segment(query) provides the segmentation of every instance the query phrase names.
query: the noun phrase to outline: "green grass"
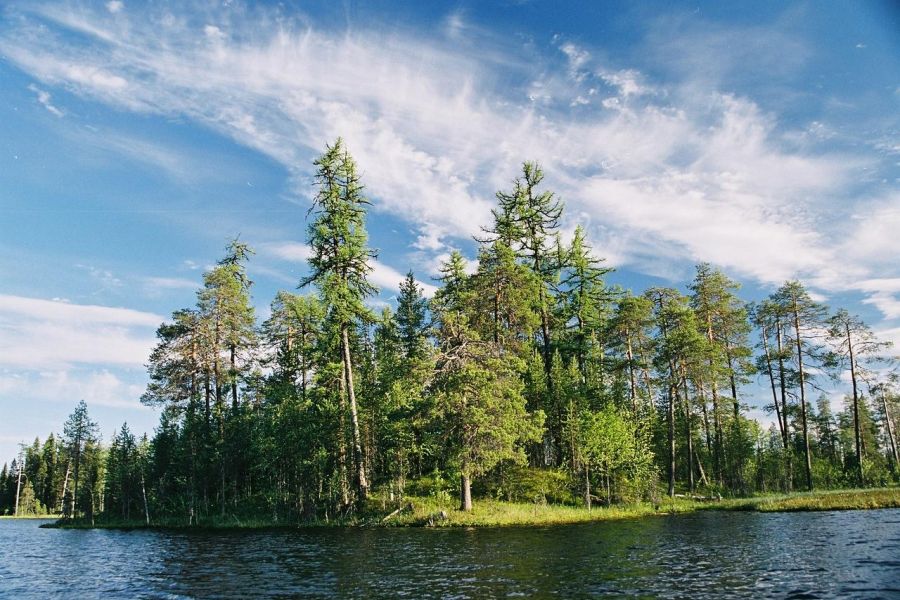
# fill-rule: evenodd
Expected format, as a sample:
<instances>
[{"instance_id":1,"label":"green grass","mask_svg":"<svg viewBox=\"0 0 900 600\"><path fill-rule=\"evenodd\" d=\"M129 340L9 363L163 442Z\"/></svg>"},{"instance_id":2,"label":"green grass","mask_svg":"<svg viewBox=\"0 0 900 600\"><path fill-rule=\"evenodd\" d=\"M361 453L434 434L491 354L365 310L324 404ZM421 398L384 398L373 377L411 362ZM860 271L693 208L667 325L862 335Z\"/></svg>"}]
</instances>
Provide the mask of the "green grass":
<instances>
[{"instance_id":1,"label":"green grass","mask_svg":"<svg viewBox=\"0 0 900 600\"><path fill-rule=\"evenodd\" d=\"M203 519L194 527L204 529L261 529L329 526L388 527L413 527L417 526L454 527L546 526L637 518L661 515L690 513L702 510L725 510L771 512L873 509L878 508L900 508L900 488L838 490L705 501L682 498L665 498L657 504L646 503L595 507L591 510L581 507L534 503L517 503L477 498L471 512L458 511L454 505L428 497L410 497L403 501L403 511L388 517L399 505L389 505L373 499L365 511L345 518L304 522L277 521L270 518L210 517ZM53 526L65 528L105 528L138 529L148 527L142 520L99 520L92 524L88 522L59 522ZM154 519L151 528L189 528L185 518Z\"/></svg>"},{"instance_id":2,"label":"green grass","mask_svg":"<svg viewBox=\"0 0 900 600\"><path fill-rule=\"evenodd\" d=\"M852 510L886 508L900 508L900 488L881 488L879 489L864 489L837 490L822 492L806 492L777 497L757 499L752 509L761 512L821 511L826 510Z\"/></svg>"},{"instance_id":3,"label":"green grass","mask_svg":"<svg viewBox=\"0 0 900 600\"><path fill-rule=\"evenodd\" d=\"M413 507L385 521L368 519L368 523L389 526L434 526L446 527L515 526L532 525L543 526L644 517L649 515L688 512L695 510L695 502L680 499L663 501L657 506L647 503L628 505L596 506L591 510L581 507L534 503L516 503L485 499L479 499L475 501L471 512L463 512L450 505L440 503L428 498L415 498L407 500ZM439 516L442 510L446 518Z\"/></svg>"}]
</instances>

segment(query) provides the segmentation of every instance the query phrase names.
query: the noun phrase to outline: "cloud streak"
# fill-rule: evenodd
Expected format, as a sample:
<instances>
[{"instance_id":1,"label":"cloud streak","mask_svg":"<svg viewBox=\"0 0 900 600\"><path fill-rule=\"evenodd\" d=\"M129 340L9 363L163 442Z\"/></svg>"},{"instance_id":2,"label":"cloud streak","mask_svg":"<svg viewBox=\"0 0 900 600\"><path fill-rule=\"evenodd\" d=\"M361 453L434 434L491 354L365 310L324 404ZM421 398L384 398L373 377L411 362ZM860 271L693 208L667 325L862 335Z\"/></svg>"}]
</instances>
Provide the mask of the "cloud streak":
<instances>
[{"instance_id":1,"label":"cloud streak","mask_svg":"<svg viewBox=\"0 0 900 600\"><path fill-rule=\"evenodd\" d=\"M131 366L144 365L155 342L153 331L165 319L158 315L130 309L78 304L8 295L0 295L0 368L49 369L63 370L74 365L83 364Z\"/></svg>"},{"instance_id":2,"label":"cloud streak","mask_svg":"<svg viewBox=\"0 0 900 600\"><path fill-rule=\"evenodd\" d=\"M551 53L498 42L453 15L430 37L420 32L330 31L261 10L237 9L212 14L202 13L73 11L50 4L36 11L18 10L22 18L0 34L0 48L15 64L41 81L125 110L186 117L279 161L299 180L308 181L310 160L329 141L342 134L359 162L375 210L406 221L416 232L413 245L428 263L489 222L494 190L508 187L522 159L540 159L552 185L568 203L568 227L583 222L598 252L644 272L673 272L671 266L705 260L767 285L802 276L823 289L854 289L852 282L897 275L896 266L885 265L879 241L889 240L899 204L895 197L878 203L863 196L850 197L861 211L873 206L885 214L874 231L843 253L834 249L856 176L870 161L862 156L823 151L809 135L800 149L793 141L804 134L787 130L751 99L717 89L748 55L727 48L758 48L764 64L778 64L779 48L791 51L773 72L783 74L800 65L809 54L802 43L776 28L695 30L662 42L665 33L684 26L662 19L647 34L659 54L683 54L681 80L658 85L637 69L610 64L589 49L558 38ZM384 287L394 289L397 272L377 264L374 275ZM866 289L874 304L885 307L884 290ZM282 259L304 258L296 247L282 247ZM716 56L704 67L690 57ZM833 266L846 256L840 274Z\"/></svg>"}]
</instances>

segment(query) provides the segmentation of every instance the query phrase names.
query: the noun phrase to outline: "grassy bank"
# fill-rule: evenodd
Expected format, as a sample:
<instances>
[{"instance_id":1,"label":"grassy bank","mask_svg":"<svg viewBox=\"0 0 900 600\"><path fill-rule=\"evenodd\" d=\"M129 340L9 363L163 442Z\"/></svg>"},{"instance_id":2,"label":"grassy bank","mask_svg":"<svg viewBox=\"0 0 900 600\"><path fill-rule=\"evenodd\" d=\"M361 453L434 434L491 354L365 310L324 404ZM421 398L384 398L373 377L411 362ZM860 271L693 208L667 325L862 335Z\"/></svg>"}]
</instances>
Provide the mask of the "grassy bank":
<instances>
[{"instance_id":1,"label":"grassy bank","mask_svg":"<svg viewBox=\"0 0 900 600\"><path fill-rule=\"evenodd\" d=\"M900 508L900 488L883 488L879 489L855 490L837 490L825 492L811 492L799 493L786 496L754 499L753 510L764 512L819 511L830 510L853 510L887 508Z\"/></svg>"},{"instance_id":2,"label":"grassy bank","mask_svg":"<svg viewBox=\"0 0 900 600\"><path fill-rule=\"evenodd\" d=\"M486 499L477 500L471 512L461 512L454 507L431 498L407 498L400 507L383 506L373 501L367 511L344 518L298 523L261 518L213 517L203 519L193 527L213 529L250 529L351 526L374 527L412 527L416 526L455 527L545 526L637 518L658 515L690 513L705 510L776 512L900 508L900 488L881 488L809 492L725 500L665 499L655 504L647 503L595 507L592 511L585 508L559 505L515 503ZM59 522L51 526L66 528L112 528L135 529L148 527L143 521L118 521ZM184 519L166 518L153 520L151 528L189 528Z\"/></svg>"}]
</instances>

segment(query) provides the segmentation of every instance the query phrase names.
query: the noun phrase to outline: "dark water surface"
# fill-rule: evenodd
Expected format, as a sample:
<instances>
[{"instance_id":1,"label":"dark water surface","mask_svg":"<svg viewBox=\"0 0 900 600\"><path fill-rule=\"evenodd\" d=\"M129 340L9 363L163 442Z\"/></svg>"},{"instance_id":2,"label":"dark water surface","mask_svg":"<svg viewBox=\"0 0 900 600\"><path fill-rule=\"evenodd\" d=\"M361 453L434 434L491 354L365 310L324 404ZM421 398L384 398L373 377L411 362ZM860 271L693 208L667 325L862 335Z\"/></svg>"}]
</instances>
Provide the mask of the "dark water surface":
<instances>
[{"instance_id":1,"label":"dark water surface","mask_svg":"<svg viewBox=\"0 0 900 600\"><path fill-rule=\"evenodd\" d=\"M577 597L606 596L681 598L745 597L814 598L900 598L900 509L866 511L767 514L734 512L712 512L626 521L541 528L472 529L312 529L292 531L181 532L40 530L38 521L0 520L0 598L122 598L375 597L404 598Z\"/></svg>"}]
</instances>

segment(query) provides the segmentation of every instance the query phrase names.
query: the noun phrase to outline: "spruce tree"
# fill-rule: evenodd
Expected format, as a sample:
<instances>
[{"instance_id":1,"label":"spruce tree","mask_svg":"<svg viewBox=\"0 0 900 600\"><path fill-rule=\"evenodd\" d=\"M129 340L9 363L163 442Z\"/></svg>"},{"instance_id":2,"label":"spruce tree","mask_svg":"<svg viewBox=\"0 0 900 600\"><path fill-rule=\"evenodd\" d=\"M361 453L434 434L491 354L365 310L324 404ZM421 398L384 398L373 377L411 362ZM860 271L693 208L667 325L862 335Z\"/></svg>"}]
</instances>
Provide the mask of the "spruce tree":
<instances>
[{"instance_id":1,"label":"spruce tree","mask_svg":"<svg viewBox=\"0 0 900 600\"><path fill-rule=\"evenodd\" d=\"M97 434L98 428L96 423L90 419L85 401L81 400L64 425L63 434L63 442L73 466L73 490L68 511L72 518L77 518L79 505L79 487L82 482L83 468L86 462L85 457L91 447L97 443Z\"/></svg>"},{"instance_id":2,"label":"spruce tree","mask_svg":"<svg viewBox=\"0 0 900 600\"><path fill-rule=\"evenodd\" d=\"M413 360L422 358L427 352L427 307L428 303L423 293L421 286L416 282L413 272L410 270L401 283L397 300L397 309L394 319L397 325L399 341L406 359Z\"/></svg>"}]
</instances>

